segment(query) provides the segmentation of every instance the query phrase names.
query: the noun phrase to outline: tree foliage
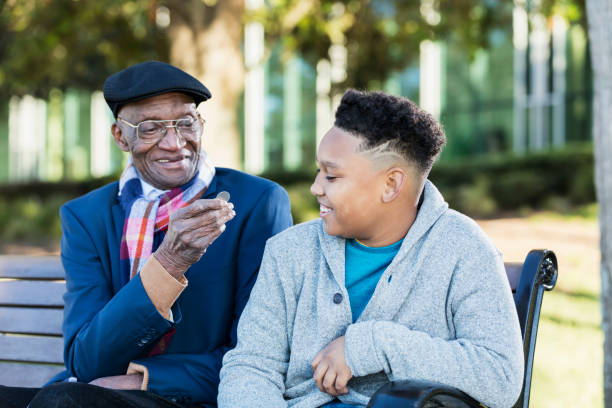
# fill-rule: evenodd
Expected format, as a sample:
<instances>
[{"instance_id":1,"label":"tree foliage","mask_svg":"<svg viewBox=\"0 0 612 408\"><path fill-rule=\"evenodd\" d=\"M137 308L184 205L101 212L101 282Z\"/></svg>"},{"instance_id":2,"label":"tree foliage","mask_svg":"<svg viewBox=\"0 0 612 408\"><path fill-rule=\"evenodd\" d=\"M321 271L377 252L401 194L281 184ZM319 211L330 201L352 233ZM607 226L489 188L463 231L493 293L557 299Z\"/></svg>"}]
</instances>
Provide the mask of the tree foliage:
<instances>
[{"instance_id":1,"label":"tree foliage","mask_svg":"<svg viewBox=\"0 0 612 408\"><path fill-rule=\"evenodd\" d=\"M497 29L506 29L512 26L512 2L497 0L455 0L451 1L429 0L414 1L396 0L269 0L265 6L248 17L253 20L262 22L271 42L282 41L287 50L298 50L303 56L314 61L323 58L329 58L328 52L332 44L345 44L347 51L347 79L342 86L367 87L372 80L381 81L387 78L392 71L401 69L418 58L420 42L426 39L434 40L451 37L470 54L480 48L487 47L493 31Z\"/></svg>"},{"instance_id":2,"label":"tree foliage","mask_svg":"<svg viewBox=\"0 0 612 408\"><path fill-rule=\"evenodd\" d=\"M543 14L549 16L555 14L564 16L570 23L577 23L583 25L586 29L586 7L585 0L541 0L540 8Z\"/></svg>"},{"instance_id":3,"label":"tree foliage","mask_svg":"<svg viewBox=\"0 0 612 408\"><path fill-rule=\"evenodd\" d=\"M156 25L156 13L159 7L168 7L173 23L177 18L200 26L210 25L217 16L218 0L201 0L189 2L173 0L0 0L0 95L31 94L44 97L51 88L79 87L85 89L99 89L107 75L131 64L148 59L168 60L171 46L167 30ZM450 39L470 55L488 46L496 31L511 30L513 1L499 0L266 0L265 6L247 15L247 21L259 21L264 24L269 48L280 42L288 52L299 51L302 56L315 63L322 58L329 58L330 44L346 45L347 55L347 79L341 86L368 87L374 81L380 83L392 73L418 60L419 44L426 39ZM561 13L572 21L584 22L584 0L539 0L539 7L544 14ZM195 42L191 51L202 57ZM244 21L241 13L234 16L238 21ZM533 8L536 1L526 1ZM193 16L203 16L200 22Z\"/></svg>"},{"instance_id":4,"label":"tree foliage","mask_svg":"<svg viewBox=\"0 0 612 408\"><path fill-rule=\"evenodd\" d=\"M104 79L110 74L131 64L148 59L166 60L168 47L164 32L155 24L156 0L134 0L130 1L114 0L99 1L91 0L8 0L0 2L0 94L6 96L28 94L45 97L51 88L77 87L83 89L101 89Z\"/></svg>"}]
</instances>

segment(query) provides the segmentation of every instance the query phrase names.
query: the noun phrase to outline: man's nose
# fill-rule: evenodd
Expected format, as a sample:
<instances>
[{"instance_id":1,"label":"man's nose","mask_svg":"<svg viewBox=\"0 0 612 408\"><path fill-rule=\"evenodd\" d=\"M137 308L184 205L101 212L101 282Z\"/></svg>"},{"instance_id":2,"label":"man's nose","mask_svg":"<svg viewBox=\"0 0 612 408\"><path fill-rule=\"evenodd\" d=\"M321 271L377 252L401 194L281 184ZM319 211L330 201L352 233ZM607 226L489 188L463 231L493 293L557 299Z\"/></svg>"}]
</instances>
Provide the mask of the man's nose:
<instances>
[{"instance_id":1,"label":"man's nose","mask_svg":"<svg viewBox=\"0 0 612 408\"><path fill-rule=\"evenodd\" d=\"M186 143L185 139L180 135L175 127L167 127L166 132L162 138L158 143L158 147L168 150L176 150L182 148Z\"/></svg>"}]
</instances>

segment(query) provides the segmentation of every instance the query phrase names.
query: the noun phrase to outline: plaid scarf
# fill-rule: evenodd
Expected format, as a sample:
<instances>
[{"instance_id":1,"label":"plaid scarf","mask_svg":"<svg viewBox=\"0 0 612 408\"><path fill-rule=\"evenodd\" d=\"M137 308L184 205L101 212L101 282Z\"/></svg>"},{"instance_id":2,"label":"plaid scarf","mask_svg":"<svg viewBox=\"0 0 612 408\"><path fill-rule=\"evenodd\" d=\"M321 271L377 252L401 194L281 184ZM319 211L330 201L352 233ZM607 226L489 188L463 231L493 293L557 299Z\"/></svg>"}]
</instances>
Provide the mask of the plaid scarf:
<instances>
[{"instance_id":1,"label":"plaid scarf","mask_svg":"<svg viewBox=\"0 0 612 408\"><path fill-rule=\"evenodd\" d=\"M156 200L148 200L143 196L142 185L137 171L132 162L131 158L121 176L119 183L119 200L126 215L120 249L120 268L124 285L138 273L153 251L154 234L167 230L170 216L177 210L188 205L202 196L208 187L215 173L215 168L203 151L200 155L200 167L196 175L185 185L171 189Z\"/></svg>"}]
</instances>

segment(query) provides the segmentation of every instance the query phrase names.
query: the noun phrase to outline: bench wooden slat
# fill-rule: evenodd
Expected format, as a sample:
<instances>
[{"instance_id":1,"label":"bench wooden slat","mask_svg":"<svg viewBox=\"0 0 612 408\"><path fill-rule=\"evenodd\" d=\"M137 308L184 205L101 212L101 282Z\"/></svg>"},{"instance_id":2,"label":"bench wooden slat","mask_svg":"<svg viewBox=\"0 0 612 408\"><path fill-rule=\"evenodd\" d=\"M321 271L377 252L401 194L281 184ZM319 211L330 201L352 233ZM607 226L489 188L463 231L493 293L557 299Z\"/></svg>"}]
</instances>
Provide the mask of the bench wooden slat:
<instances>
[{"instance_id":1,"label":"bench wooden slat","mask_svg":"<svg viewBox=\"0 0 612 408\"><path fill-rule=\"evenodd\" d=\"M10 335L0 335L0 360L5 360L48 363L56 363L63 364L63 339L58 337L24 336Z\"/></svg>"},{"instance_id":2,"label":"bench wooden slat","mask_svg":"<svg viewBox=\"0 0 612 408\"><path fill-rule=\"evenodd\" d=\"M0 384L5 386L20 387L40 387L43 385L55 375L64 370L64 366L56 365L28 364L8 363L0 362Z\"/></svg>"},{"instance_id":3,"label":"bench wooden slat","mask_svg":"<svg viewBox=\"0 0 612 408\"><path fill-rule=\"evenodd\" d=\"M59 256L39 256L33 257L23 256L1 255L0 260L0 384L5 386L34 387L41 387L56 374L64 370L63 359L63 342L61 329L63 316L63 295L65 291L65 275Z\"/></svg>"},{"instance_id":4,"label":"bench wooden slat","mask_svg":"<svg viewBox=\"0 0 612 408\"><path fill-rule=\"evenodd\" d=\"M0 281L0 305L39 306L46 306L63 307L63 295L65 291L65 282L25 281Z\"/></svg>"},{"instance_id":5,"label":"bench wooden slat","mask_svg":"<svg viewBox=\"0 0 612 408\"><path fill-rule=\"evenodd\" d=\"M0 278L18 278L41 279L65 279L65 274L59 256L38 256L34 257L30 256L6 255L0 256Z\"/></svg>"},{"instance_id":6,"label":"bench wooden slat","mask_svg":"<svg viewBox=\"0 0 612 408\"><path fill-rule=\"evenodd\" d=\"M516 291L520 278L520 276L522 271L523 263L512 263L508 262L504 264L506 270L506 274L511 288L513 293Z\"/></svg>"},{"instance_id":7,"label":"bench wooden slat","mask_svg":"<svg viewBox=\"0 0 612 408\"><path fill-rule=\"evenodd\" d=\"M62 330L63 310L59 309L40 309L12 307L0 307L0 332L43 334L62 335Z\"/></svg>"}]
</instances>

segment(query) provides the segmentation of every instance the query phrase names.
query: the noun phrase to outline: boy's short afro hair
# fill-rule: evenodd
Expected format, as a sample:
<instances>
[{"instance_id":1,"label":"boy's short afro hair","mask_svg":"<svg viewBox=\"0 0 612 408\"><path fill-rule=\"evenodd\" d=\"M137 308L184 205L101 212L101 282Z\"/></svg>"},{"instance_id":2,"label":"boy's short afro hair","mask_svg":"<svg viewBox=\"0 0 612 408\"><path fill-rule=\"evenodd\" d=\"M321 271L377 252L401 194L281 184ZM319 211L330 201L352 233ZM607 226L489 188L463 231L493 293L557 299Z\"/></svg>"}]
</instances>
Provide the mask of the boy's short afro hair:
<instances>
[{"instance_id":1,"label":"boy's short afro hair","mask_svg":"<svg viewBox=\"0 0 612 408\"><path fill-rule=\"evenodd\" d=\"M386 144L385 150L395 152L409 162L414 164L422 174L427 175L446 140L441 126L434 117L406 98L398 97L381 92L364 92L350 89L345 92L336 113L334 126L365 139L361 149L368 150Z\"/></svg>"}]
</instances>

